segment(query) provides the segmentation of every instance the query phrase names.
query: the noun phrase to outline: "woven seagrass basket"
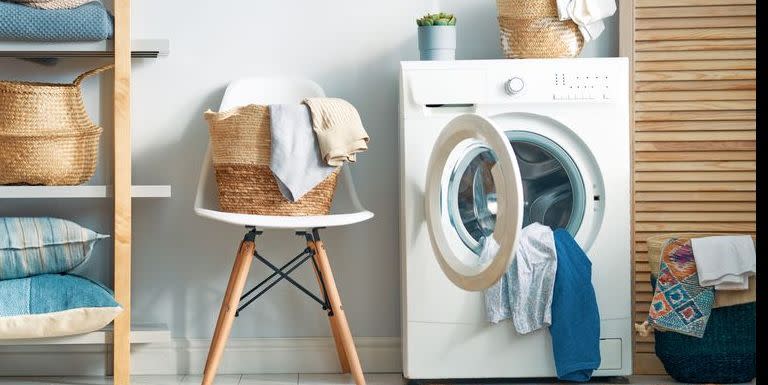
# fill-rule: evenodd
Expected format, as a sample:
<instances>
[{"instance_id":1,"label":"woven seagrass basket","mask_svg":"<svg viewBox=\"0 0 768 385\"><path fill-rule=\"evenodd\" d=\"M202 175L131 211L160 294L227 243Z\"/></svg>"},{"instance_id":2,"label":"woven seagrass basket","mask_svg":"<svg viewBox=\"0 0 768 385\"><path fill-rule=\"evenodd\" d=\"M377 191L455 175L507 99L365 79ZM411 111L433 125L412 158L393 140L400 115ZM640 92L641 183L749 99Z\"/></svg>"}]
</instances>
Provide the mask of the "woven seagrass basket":
<instances>
[{"instance_id":1,"label":"woven seagrass basket","mask_svg":"<svg viewBox=\"0 0 768 385\"><path fill-rule=\"evenodd\" d=\"M87 78L109 69L113 66L108 65L82 73L70 84L0 81L0 185L77 185L86 182L94 174L97 161L99 138L102 131L88 116L82 99L80 85Z\"/></svg>"},{"instance_id":2,"label":"woven seagrass basket","mask_svg":"<svg viewBox=\"0 0 768 385\"><path fill-rule=\"evenodd\" d=\"M576 24L572 20L559 21L556 5L556 0L497 0L498 19L500 30L500 38L502 50L506 58L550 58L575 57L580 53L584 45L584 39Z\"/></svg>"},{"instance_id":3,"label":"woven seagrass basket","mask_svg":"<svg viewBox=\"0 0 768 385\"><path fill-rule=\"evenodd\" d=\"M327 215L330 211L340 167L296 202L288 201L280 191L274 176L270 169L271 141L269 110L267 106L251 104L223 112L208 111L204 115L208 122L212 148L212 155L217 184L220 209L229 212L259 215L292 216Z\"/></svg>"}]
</instances>

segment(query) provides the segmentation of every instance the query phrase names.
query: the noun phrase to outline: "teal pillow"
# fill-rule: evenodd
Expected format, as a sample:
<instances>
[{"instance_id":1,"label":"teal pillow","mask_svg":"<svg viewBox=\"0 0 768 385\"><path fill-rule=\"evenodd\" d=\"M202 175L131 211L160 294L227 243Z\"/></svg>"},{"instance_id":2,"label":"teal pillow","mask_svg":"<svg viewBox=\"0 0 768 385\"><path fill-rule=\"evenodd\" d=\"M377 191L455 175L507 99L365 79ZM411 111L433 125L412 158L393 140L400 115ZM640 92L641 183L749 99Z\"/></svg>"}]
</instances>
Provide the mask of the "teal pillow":
<instances>
[{"instance_id":1,"label":"teal pillow","mask_svg":"<svg viewBox=\"0 0 768 385\"><path fill-rule=\"evenodd\" d=\"M68 272L78 267L87 261L95 243L109 236L100 234L67 220L57 218L39 217L0 217L0 280L23 278L42 274L61 273Z\"/></svg>"},{"instance_id":2,"label":"teal pillow","mask_svg":"<svg viewBox=\"0 0 768 385\"><path fill-rule=\"evenodd\" d=\"M108 324L123 310L113 297L112 292L104 286L85 278L74 275L47 274L26 278L0 281L0 339L18 339L52 337L57 337L85 333L100 329Z\"/></svg>"}]
</instances>

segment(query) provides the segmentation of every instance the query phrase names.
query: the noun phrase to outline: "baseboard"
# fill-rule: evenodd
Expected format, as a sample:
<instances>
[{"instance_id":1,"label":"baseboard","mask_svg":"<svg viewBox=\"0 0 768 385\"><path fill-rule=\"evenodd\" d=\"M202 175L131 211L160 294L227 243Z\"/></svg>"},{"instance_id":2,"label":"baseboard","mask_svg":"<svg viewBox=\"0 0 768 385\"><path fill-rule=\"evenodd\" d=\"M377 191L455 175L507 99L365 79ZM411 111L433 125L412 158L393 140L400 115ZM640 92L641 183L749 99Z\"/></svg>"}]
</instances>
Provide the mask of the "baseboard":
<instances>
[{"instance_id":1,"label":"baseboard","mask_svg":"<svg viewBox=\"0 0 768 385\"><path fill-rule=\"evenodd\" d=\"M228 342L218 373L227 374L286 373L338 373L340 369L333 338L233 338ZM32 346L0 346L0 376L29 376L106 375L111 371L111 347L107 345L36 345ZM133 345L132 350L132 375L183 374L201 374L204 366L210 341L199 339L174 339L168 344ZM401 372L401 346L399 337L356 337L355 343L364 370L368 372Z\"/></svg>"}]
</instances>

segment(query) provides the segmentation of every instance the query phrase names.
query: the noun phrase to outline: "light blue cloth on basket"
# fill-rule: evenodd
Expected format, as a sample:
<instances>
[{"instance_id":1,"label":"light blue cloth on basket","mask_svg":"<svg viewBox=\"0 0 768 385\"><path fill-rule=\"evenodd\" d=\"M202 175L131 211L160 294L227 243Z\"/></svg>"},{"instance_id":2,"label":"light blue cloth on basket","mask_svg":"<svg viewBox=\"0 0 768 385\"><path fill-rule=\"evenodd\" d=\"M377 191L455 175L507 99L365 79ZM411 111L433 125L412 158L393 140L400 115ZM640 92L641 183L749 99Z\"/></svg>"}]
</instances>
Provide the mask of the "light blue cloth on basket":
<instances>
[{"instance_id":1,"label":"light blue cloth on basket","mask_svg":"<svg viewBox=\"0 0 768 385\"><path fill-rule=\"evenodd\" d=\"M526 334L551 325L552 319L551 311L553 291L557 266L557 257L553 233L550 227L537 223L533 223L522 229L516 252L516 256L508 270L496 284L485 291L486 308L487 318L492 324L511 317L516 331L521 334ZM498 247L487 241L484 244L483 253L490 253L494 254Z\"/></svg>"},{"instance_id":2,"label":"light blue cloth on basket","mask_svg":"<svg viewBox=\"0 0 768 385\"><path fill-rule=\"evenodd\" d=\"M566 230L559 229L554 232L558 263L552 306L552 324L549 329L552 338L553 352L557 375L562 380L583 382L589 380L594 370L600 366L601 360L599 345L600 337L600 318L595 294L591 279L591 261L573 238Z\"/></svg>"},{"instance_id":3,"label":"light blue cloth on basket","mask_svg":"<svg viewBox=\"0 0 768 385\"><path fill-rule=\"evenodd\" d=\"M0 40L9 41L74 41L99 41L111 38L114 30L113 18L100 2L94 1L72 9L59 9L49 10L30 7L24 5L0 1Z\"/></svg>"},{"instance_id":4,"label":"light blue cloth on basket","mask_svg":"<svg viewBox=\"0 0 768 385\"><path fill-rule=\"evenodd\" d=\"M330 175L337 167L327 165L322 159L315 134L312 125L309 107L305 104L277 104L269 106L271 125L271 151L270 168L276 178L279 189L286 199L295 202Z\"/></svg>"}]
</instances>

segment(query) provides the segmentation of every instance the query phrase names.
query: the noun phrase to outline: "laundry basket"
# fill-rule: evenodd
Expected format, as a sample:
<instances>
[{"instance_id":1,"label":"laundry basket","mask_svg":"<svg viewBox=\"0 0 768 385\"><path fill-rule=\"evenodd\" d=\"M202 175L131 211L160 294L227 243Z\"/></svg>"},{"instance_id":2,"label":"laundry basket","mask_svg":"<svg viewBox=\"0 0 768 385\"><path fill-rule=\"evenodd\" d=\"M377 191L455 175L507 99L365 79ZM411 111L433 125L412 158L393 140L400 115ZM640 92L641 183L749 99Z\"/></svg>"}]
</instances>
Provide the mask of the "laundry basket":
<instances>
[{"instance_id":1,"label":"laundry basket","mask_svg":"<svg viewBox=\"0 0 768 385\"><path fill-rule=\"evenodd\" d=\"M292 202L286 199L279 190L276 179L270 169L271 134L269 110L268 106L251 104L223 112L207 111L204 115L208 122L212 148L212 158L215 171L220 209L228 212L259 215L290 216L327 215L330 211L340 167L296 202Z\"/></svg>"},{"instance_id":2,"label":"laundry basket","mask_svg":"<svg viewBox=\"0 0 768 385\"><path fill-rule=\"evenodd\" d=\"M502 50L506 58L548 58L575 57L580 53L584 45L584 40L578 27L572 20L561 21L558 16L556 0L497 0L498 19L500 30L500 38Z\"/></svg>"},{"instance_id":3,"label":"laundry basket","mask_svg":"<svg viewBox=\"0 0 768 385\"><path fill-rule=\"evenodd\" d=\"M679 382L688 383L747 383L755 377L756 355L756 306L754 302L744 304L715 308L711 311L704 336L698 338L674 332L654 331L655 341L655 352L669 375ZM669 238L687 239L728 234L703 233L670 233L649 237L647 241L649 262L651 266L651 290L655 289L662 245Z\"/></svg>"},{"instance_id":4,"label":"laundry basket","mask_svg":"<svg viewBox=\"0 0 768 385\"><path fill-rule=\"evenodd\" d=\"M82 73L70 84L6 81L0 81L0 185L77 185L86 182L95 172L97 160L99 139L102 129L92 122L85 109L82 99L80 85L88 77L110 69L113 65L108 65Z\"/></svg>"}]
</instances>

